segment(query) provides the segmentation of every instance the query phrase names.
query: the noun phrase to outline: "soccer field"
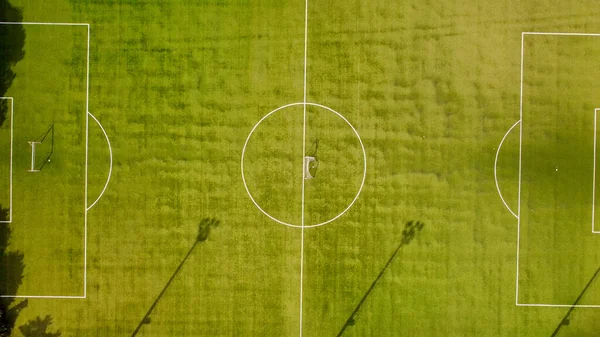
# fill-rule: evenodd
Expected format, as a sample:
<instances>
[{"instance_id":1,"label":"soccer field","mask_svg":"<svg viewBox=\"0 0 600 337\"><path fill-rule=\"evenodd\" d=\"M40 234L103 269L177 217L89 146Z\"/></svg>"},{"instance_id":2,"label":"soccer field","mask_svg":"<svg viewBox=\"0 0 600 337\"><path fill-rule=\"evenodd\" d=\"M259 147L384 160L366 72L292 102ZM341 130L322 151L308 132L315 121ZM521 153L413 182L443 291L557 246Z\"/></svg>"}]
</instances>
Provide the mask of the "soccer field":
<instances>
[{"instance_id":1,"label":"soccer field","mask_svg":"<svg viewBox=\"0 0 600 337\"><path fill-rule=\"evenodd\" d=\"M600 37L599 6L593 1L367 1L363 0L221 1L69 1L9 0L23 17L1 12L0 35L22 27L22 54L0 38L0 57L13 52L19 59L8 67L15 75L0 102L0 214L0 336L35 336L35 328L65 336L197 337L206 336L394 337L399 336L597 336L600 325L600 219L597 182ZM12 327L12 334L1 331L4 323Z\"/></svg>"}]
</instances>

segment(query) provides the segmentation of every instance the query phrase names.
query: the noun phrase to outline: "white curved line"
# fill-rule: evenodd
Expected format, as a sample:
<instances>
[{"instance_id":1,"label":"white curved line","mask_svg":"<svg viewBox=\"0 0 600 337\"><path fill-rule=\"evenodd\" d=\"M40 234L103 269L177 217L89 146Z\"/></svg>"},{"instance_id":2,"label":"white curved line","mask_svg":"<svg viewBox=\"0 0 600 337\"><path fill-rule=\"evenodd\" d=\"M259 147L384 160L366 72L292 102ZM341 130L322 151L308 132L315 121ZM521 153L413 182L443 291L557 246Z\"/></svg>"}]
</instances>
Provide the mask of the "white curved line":
<instances>
[{"instance_id":1,"label":"white curved line","mask_svg":"<svg viewBox=\"0 0 600 337\"><path fill-rule=\"evenodd\" d=\"M360 136L356 129L354 127L346 118L336 111L326 106L320 104L314 103L306 103L307 105L311 105L323 108L330 111L334 113L344 120L352 129L356 135L360 143L363 154L364 164L363 172L363 176L360 187L357 193L351 203L347 206L345 210L333 218L324 222L315 225L303 226L308 228L321 226L329 223L337 219L347 212L354 204L360 195L364 186L366 178L367 170L367 157L364 145Z\"/></svg>"},{"instance_id":2,"label":"white curved line","mask_svg":"<svg viewBox=\"0 0 600 337\"><path fill-rule=\"evenodd\" d=\"M103 188L100 194L97 198L85 211L89 211L102 197L106 190L111 179L112 174L113 162L113 154L112 149L109 138L105 130L99 121L93 114L88 111L88 115L94 119L94 120L98 125L101 129L106 139L109 151L110 163L107 179Z\"/></svg>"},{"instance_id":3,"label":"white curved line","mask_svg":"<svg viewBox=\"0 0 600 337\"><path fill-rule=\"evenodd\" d=\"M329 223L339 218L353 206L361 193L365 183L367 170L367 157L363 142L359 134L352 124L343 116L336 111L326 106L320 104L308 102L297 102L295 103L291 103L277 108L261 118L254 126L247 137L242 151L241 160L241 170L242 180L247 193L254 205L264 214L272 220L285 226L300 228L309 228L321 226ZM251 137L255 130L262 121L274 113L285 108L298 105L307 106L314 106L322 108L332 112L339 116L341 118L350 126L360 142L364 160L364 165L363 176L359 190L350 204L339 214L333 218L321 223L312 225L296 225L284 222L272 216L263 209L254 199L246 183L244 171L244 161L246 148Z\"/></svg>"},{"instance_id":4,"label":"white curved line","mask_svg":"<svg viewBox=\"0 0 600 337\"><path fill-rule=\"evenodd\" d=\"M517 122L512 125L512 126L506 133L502 139L498 147L495 158L494 169L494 177L497 190L500 197L503 203L508 210L514 217L518 219L518 218L517 214L513 211L511 209L506 202L500 190L498 181L497 176L497 164L499 155L502 145L506 138L510 133L521 121L522 120L518 120Z\"/></svg>"}]
</instances>

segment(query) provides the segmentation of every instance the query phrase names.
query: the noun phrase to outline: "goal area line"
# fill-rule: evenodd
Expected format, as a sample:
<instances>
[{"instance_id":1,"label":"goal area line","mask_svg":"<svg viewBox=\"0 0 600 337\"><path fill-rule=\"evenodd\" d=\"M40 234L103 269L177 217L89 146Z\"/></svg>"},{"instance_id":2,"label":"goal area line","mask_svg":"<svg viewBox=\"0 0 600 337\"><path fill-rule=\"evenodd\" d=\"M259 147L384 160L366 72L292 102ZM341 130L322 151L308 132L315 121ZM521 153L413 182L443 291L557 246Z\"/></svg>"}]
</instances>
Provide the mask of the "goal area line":
<instances>
[{"instance_id":1,"label":"goal area line","mask_svg":"<svg viewBox=\"0 0 600 337\"><path fill-rule=\"evenodd\" d=\"M13 169L13 148L14 148L13 144L14 116L14 101L13 97L0 97L0 100L5 100L10 102L10 145L9 174L9 215L8 220L4 220L0 221L0 223L4 223L8 224L12 223L12 213L13 209L12 205L13 199L12 173Z\"/></svg>"}]
</instances>

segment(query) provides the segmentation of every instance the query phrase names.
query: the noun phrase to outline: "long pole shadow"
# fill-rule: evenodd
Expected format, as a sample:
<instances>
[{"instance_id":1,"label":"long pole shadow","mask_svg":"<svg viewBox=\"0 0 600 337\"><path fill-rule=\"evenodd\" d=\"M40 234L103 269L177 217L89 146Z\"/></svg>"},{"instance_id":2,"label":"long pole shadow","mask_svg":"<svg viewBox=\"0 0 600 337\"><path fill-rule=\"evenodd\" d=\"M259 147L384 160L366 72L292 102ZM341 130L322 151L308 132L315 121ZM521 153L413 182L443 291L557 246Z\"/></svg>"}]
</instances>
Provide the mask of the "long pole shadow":
<instances>
[{"instance_id":1,"label":"long pole shadow","mask_svg":"<svg viewBox=\"0 0 600 337\"><path fill-rule=\"evenodd\" d=\"M563 326L568 325L569 325L570 321L570 317L573 311L575 310L576 306L580 301L593 282L597 277L600 273L600 267L599 267L584 288L561 321L560 321L558 325L552 334L551 337L553 337L557 336Z\"/></svg>"},{"instance_id":2,"label":"long pole shadow","mask_svg":"<svg viewBox=\"0 0 600 337\"><path fill-rule=\"evenodd\" d=\"M198 244L207 240L209 234L211 229L218 226L220 222L214 218L204 218L199 225L199 229L198 234L194 243L177 268L155 300L138 325L130 337L135 337L139 332L143 325L151 323L150 317L153 311L164 294L179 272Z\"/></svg>"},{"instance_id":3,"label":"long pole shadow","mask_svg":"<svg viewBox=\"0 0 600 337\"><path fill-rule=\"evenodd\" d=\"M364 303L384 274L386 270L390 265L395 258L402 247L410 243L414 239L416 232L421 230L424 226L423 222L417 221L410 221L406 223L405 228L402 233L402 240L380 272L359 302L354 310L346 321L342 328L336 336L337 337L341 337L344 333L348 327L353 326L355 323L356 317Z\"/></svg>"}]
</instances>

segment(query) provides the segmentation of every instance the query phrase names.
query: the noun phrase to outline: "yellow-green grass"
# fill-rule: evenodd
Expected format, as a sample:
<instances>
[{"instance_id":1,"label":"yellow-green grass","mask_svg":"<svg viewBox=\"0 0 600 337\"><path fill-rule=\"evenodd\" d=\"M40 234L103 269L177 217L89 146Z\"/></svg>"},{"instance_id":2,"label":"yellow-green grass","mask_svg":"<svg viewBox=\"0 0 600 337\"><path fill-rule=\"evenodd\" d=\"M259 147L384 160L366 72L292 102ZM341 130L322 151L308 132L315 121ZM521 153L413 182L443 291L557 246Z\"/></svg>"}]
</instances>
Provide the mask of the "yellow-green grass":
<instances>
[{"instance_id":1,"label":"yellow-green grass","mask_svg":"<svg viewBox=\"0 0 600 337\"><path fill-rule=\"evenodd\" d=\"M516 220L503 206L496 192L493 171L496 147L510 126L519 118L520 51L522 30L599 31L593 1L574 4L458 1L448 2L333 1L309 3L307 99L340 111L358 130L366 147L368 172L365 187L356 204L343 217L325 226L304 229L303 336L335 336L402 238L405 221L422 220L426 226L400 253L365 303L354 325L345 332L347 336L549 336L567 309L556 308L523 308L515 306ZM23 1L25 20L91 22L91 111L101 120L111 137L114 153L113 179L102 200L89 212L88 283L87 300L30 300L17 325L37 315L51 314L64 336L130 336L191 245L198 221L209 215L222 220L207 242L199 245L159 302L148 325L143 326L138 336L299 336L301 229L283 226L268 219L251 203L241 180L240 163L242 148L251 129L265 114L285 104L302 101L304 92L304 1L207 2L201 5L184 2L60 2L53 5ZM292 115L289 144L281 133L269 146L290 151L270 158L263 148L254 148L264 161L296 169L292 177L278 176L272 179L290 210L273 201L282 217L298 219L298 180L301 170L292 163L300 160L297 115ZM516 207L518 144L514 131L505 142L499 163L500 184L511 207ZM90 128L90 201L101 191L107 171L107 150L100 131ZM323 150L333 151L321 160L325 172L328 156L355 159L355 142L333 118L324 136ZM596 322L592 311L577 310L569 331L588 331ZM332 208L318 204L310 217L325 218ZM349 145L339 152L325 146L346 137ZM588 272L569 284L569 294L577 293ZM311 204L322 195L310 189L317 180L306 181ZM15 229L15 241L27 237ZM17 76L27 76L25 69L16 68ZM308 140L314 130L309 117ZM345 196L346 188L333 195Z\"/></svg>"},{"instance_id":2,"label":"yellow-green grass","mask_svg":"<svg viewBox=\"0 0 600 337\"><path fill-rule=\"evenodd\" d=\"M0 203L4 208L8 208L10 205L10 169L11 147L12 138L11 140L12 106L12 101L6 98L7 102L8 112L4 123L0 128L0 158L3 158L0 162Z\"/></svg>"},{"instance_id":3,"label":"yellow-green grass","mask_svg":"<svg viewBox=\"0 0 600 337\"><path fill-rule=\"evenodd\" d=\"M12 233L11 248L24 252L26 266L23 282L18 293L5 295L44 295L83 296L84 270L85 159L86 73L86 58L87 30L83 27L26 26L25 56L15 68L17 76L7 95L14 98L13 142L13 182ZM40 141L53 124L54 132L48 133L43 142L35 145L34 169L44 168L39 172L30 172L32 163L32 147L29 142ZM53 151L50 161L45 164L48 154Z\"/></svg>"},{"instance_id":4,"label":"yellow-green grass","mask_svg":"<svg viewBox=\"0 0 600 337\"><path fill-rule=\"evenodd\" d=\"M570 36L524 35L523 137L520 236L521 240L520 263L520 303L531 303L572 304L598 267L599 257L596 251L600 244L600 237L592 233L592 209L594 133L594 110L600 99L596 89L595 57L600 51L600 39L595 36ZM600 298L587 296L580 304L600 304Z\"/></svg>"}]
</instances>

